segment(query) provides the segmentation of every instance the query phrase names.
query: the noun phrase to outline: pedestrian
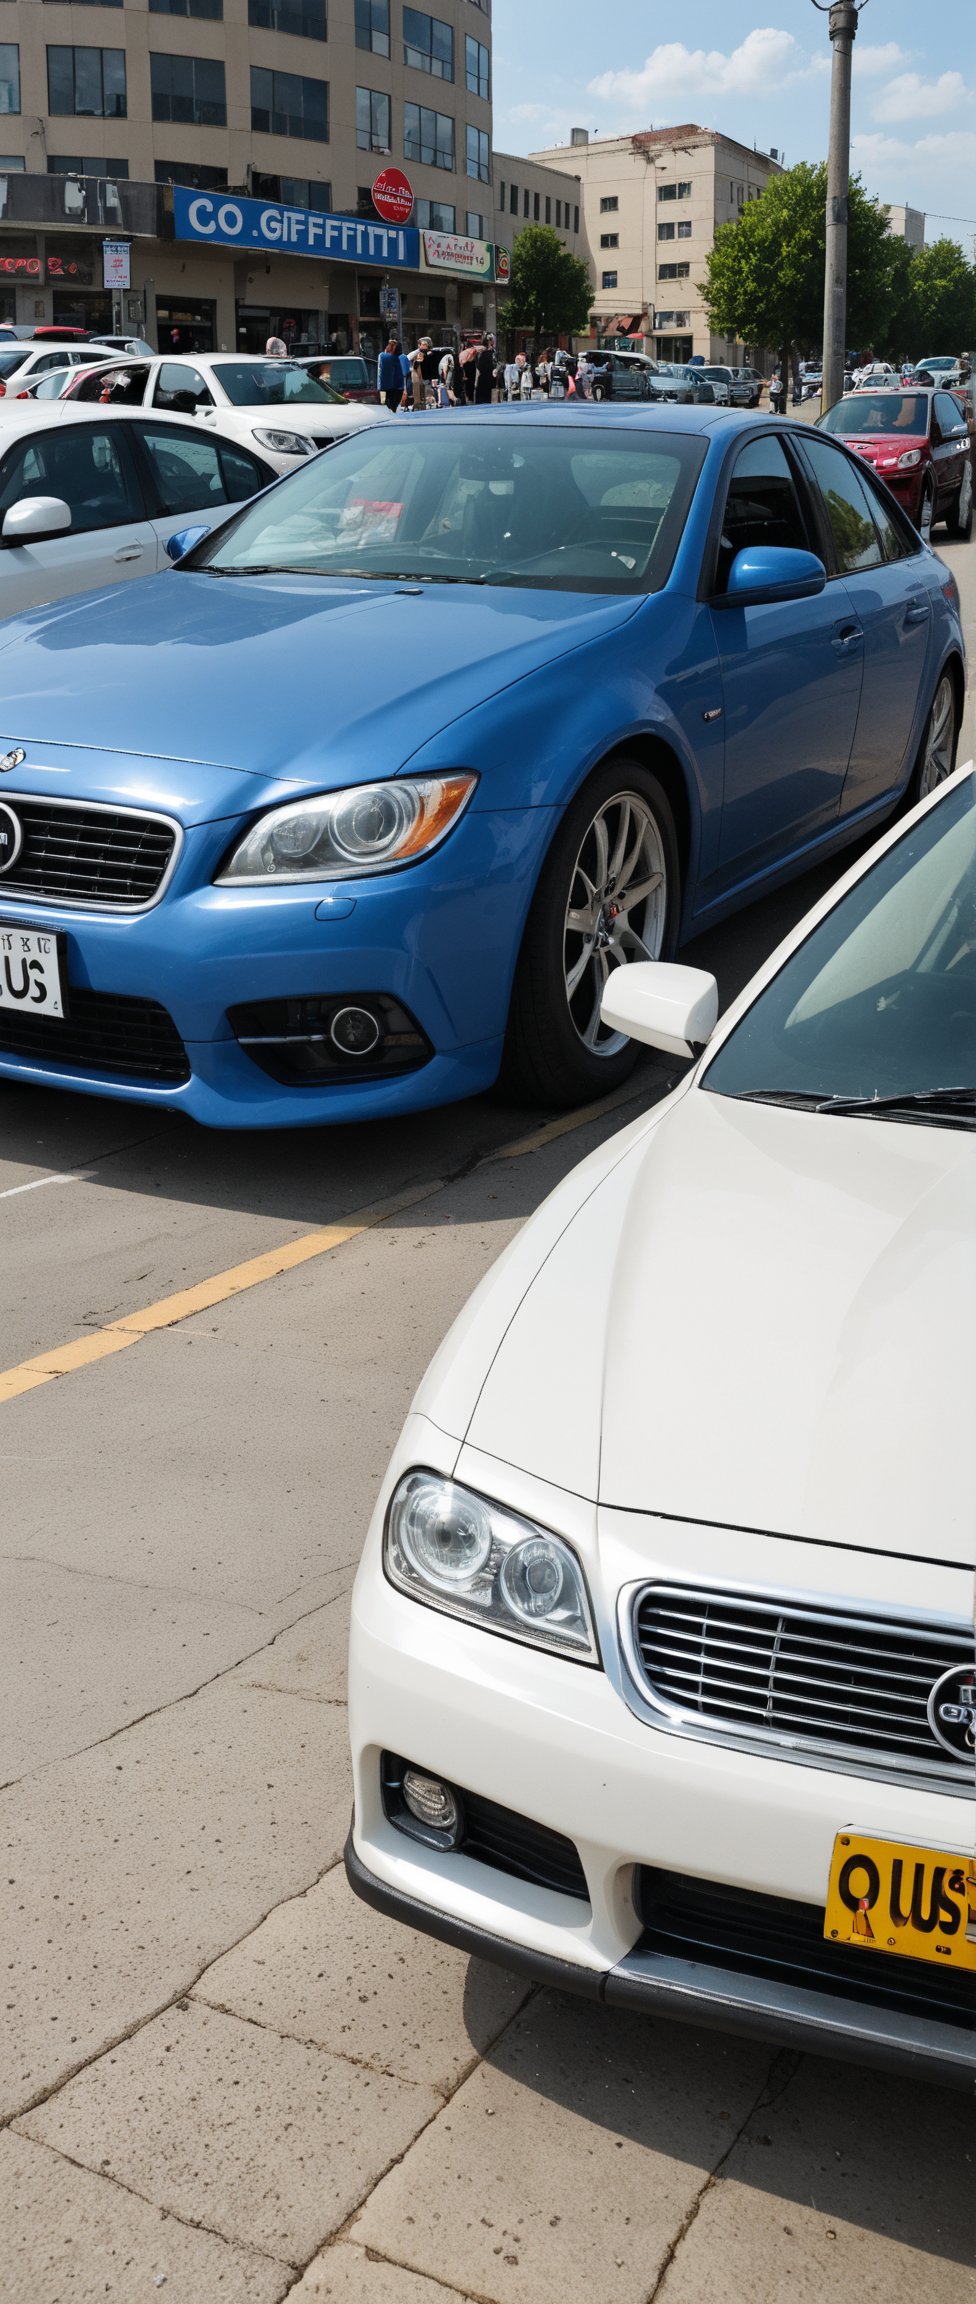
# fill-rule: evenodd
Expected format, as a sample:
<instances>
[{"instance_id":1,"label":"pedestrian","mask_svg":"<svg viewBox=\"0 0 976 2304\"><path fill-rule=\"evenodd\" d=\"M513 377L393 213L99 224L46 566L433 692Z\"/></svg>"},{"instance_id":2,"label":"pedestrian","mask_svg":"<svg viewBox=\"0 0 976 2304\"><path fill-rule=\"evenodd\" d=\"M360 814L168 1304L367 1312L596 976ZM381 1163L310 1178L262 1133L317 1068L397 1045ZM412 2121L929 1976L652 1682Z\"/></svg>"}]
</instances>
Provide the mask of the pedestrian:
<instances>
[{"instance_id":1,"label":"pedestrian","mask_svg":"<svg viewBox=\"0 0 976 2304\"><path fill-rule=\"evenodd\" d=\"M267 339L265 351L267 357L274 357L278 358L287 356L287 347L281 336L273 335Z\"/></svg>"},{"instance_id":2,"label":"pedestrian","mask_svg":"<svg viewBox=\"0 0 976 2304\"><path fill-rule=\"evenodd\" d=\"M490 404L492 398L496 361L494 337L488 333L484 339L477 353L476 364L475 404L480 405Z\"/></svg>"},{"instance_id":3,"label":"pedestrian","mask_svg":"<svg viewBox=\"0 0 976 2304\"><path fill-rule=\"evenodd\" d=\"M424 373L424 359L427 339L420 339L416 348L409 356L412 404L414 412L422 412L427 406Z\"/></svg>"},{"instance_id":4,"label":"pedestrian","mask_svg":"<svg viewBox=\"0 0 976 2304\"><path fill-rule=\"evenodd\" d=\"M591 382L593 374L593 369L585 349L578 356L576 372L576 391L583 398L588 400L591 396Z\"/></svg>"},{"instance_id":5,"label":"pedestrian","mask_svg":"<svg viewBox=\"0 0 976 2304\"><path fill-rule=\"evenodd\" d=\"M459 380L462 394L466 402L470 404L474 402L476 381L476 366L478 347L475 343L466 345L460 356L459 367Z\"/></svg>"},{"instance_id":6,"label":"pedestrian","mask_svg":"<svg viewBox=\"0 0 976 2304\"><path fill-rule=\"evenodd\" d=\"M399 408L403 392L403 381L400 359L400 345L395 335L391 334L384 350L380 355L377 367L377 384L382 404L392 413Z\"/></svg>"},{"instance_id":7,"label":"pedestrian","mask_svg":"<svg viewBox=\"0 0 976 2304\"><path fill-rule=\"evenodd\" d=\"M520 363L519 396L523 401L532 399L535 381L532 367L526 356L523 354L519 356Z\"/></svg>"},{"instance_id":8,"label":"pedestrian","mask_svg":"<svg viewBox=\"0 0 976 2304\"><path fill-rule=\"evenodd\" d=\"M402 410L409 410L412 405L412 371L411 358L401 344L399 356L402 382L401 397L399 405Z\"/></svg>"},{"instance_id":9,"label":"pedestrian","mask_svg":"<svg viewBox=\"0 0 976 2304\"><path fill-rule=\"evenodd\" d=\"M448 350L442 357L438 365L437 378L437 403L439 407L455 406L457 402L455 388L455 361L453 352Z\"/></svg>"},{"instance_id":10,"label":"pedestrian","mask_svg":"<svg viewBox=\"0 0 976 2304\"><path fill-rule=\"evenodd\" d=\"M548 396L550 391L552 376L552 360L551 353L548 349L544 349L536 365L536 383L544 395Z\"/></svg>"},{"instance_id":11,"label":"pedestrian","mask_svg":"<svg viewBox=\"0 0 976 2304\"><path fill-rule=\"evenodd\" d=\"M519 395L520 381L520 371L516 359L511 359L505 363L502 373L505 399L510 402L514 401Z\"/></svg>"}]
</instances>

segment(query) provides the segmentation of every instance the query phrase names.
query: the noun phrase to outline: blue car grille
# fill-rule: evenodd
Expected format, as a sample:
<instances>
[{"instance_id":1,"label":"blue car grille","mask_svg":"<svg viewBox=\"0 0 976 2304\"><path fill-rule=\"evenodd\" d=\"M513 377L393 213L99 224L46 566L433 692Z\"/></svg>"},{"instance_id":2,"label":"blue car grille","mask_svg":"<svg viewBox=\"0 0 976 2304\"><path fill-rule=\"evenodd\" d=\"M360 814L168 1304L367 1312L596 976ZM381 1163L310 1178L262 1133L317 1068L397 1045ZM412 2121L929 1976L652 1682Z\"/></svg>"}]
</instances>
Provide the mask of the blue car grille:
<instances>
[{"instance_id":1,"label":"blue car grille","mask_svg":"<svg viewBox=\"0 0 976 2304\"><path fill-rule=\"evenodd\" d=\"M13 897L138 910L155 900L174 854L179 828L168 819L142 812L42 800L4 791L2 797L22 826L23 842L12 871L0 878L0 902Z\"/></svg>"},{"instance_id":2,"label":"blue car grille","mask_svg":"<svg viewBox=\"0 0 976 2304\"><path fill-rule=\"evenodd\" d=\"M71 988L69 1014L64 1020L40 1019L0 1006L0 1054L48 1065L56 1070L75 1069L89 1075L98 1074L168 1085L183 1083L191 1076L185 1047L168 1012L155 1001Z\"/></svg>"}]
</instances>

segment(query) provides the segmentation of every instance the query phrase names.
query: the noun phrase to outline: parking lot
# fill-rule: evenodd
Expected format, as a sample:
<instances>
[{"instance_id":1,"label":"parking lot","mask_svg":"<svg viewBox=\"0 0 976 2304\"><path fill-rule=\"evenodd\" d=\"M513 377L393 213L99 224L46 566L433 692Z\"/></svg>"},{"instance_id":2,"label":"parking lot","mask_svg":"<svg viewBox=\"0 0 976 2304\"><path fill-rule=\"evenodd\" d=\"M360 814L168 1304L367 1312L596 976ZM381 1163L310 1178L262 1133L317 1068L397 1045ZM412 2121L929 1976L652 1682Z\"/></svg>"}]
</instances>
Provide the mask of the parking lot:
<instances>
[{"instance_id":1,"label":"parking lot","mask_svg":"<svg viewBox=\"0 0 976 2304\"><path fill-rule=\"evenodd\" d=\"M701 2298L950 2304L976 2294L976 2138L967 2100L879 2074L575 2002L400 1930L352 1900L340 1864L351 1804L343 1692L348 1597L378 1481L423 1367L470 1290L537 1203L585 1152L664 1089L667 1065L647 1058L616 1101L557 1119L484 1100L373 1128L223 1136L145 1109L1 1084L2 1351L0 1355L2 1924L6 1989L0 2026L0 2297L10 2304L133 2304L160 2291L187 2304L267 2304L286 2295L345 2304L698 2304ZM688 949L730 996L829 880L821 870ZM976 554L938 541L963 590L970 650L976 647Z\"/></svg>"}]
</instances>

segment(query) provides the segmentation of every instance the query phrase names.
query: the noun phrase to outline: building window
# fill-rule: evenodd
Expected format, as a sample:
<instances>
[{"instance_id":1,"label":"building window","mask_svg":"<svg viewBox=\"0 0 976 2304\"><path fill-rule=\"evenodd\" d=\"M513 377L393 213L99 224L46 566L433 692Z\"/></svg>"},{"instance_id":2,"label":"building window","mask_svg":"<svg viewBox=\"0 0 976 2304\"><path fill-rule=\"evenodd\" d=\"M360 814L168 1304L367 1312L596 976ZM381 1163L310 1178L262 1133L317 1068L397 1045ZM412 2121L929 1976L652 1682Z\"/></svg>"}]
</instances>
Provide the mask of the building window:
<instances>
[{"instance_id":1,"label":"building window","mask_svg":"<svg viewBox=\"0 0 976 2304\"><path fill-rule=\"evenodd\" d=\"M248 0L248 21L250 25L269 29L277 34L297 36L323 41L327 38L326 9L325 0Z\"/></svg>"},{"instance_id":2,"label":"building window","mask_svg":"<svg viewBox=\"0 0 976 2304\"><path fill-rule=\"evenodd\" d=\"M658 270L658 278L662 280L675 280L689 277L690 267L687 262L672 262L659 265Z\"/></svg>"},{"instance_id":3,"label":"building window","mask_svg":"<svg viewBox=\"0 0 976 2304\"><path fill-rule=\"evenodd\" d=\"M474 178L487 185L490 181L490 145L488 132L468 125L466 129L466 173L469 178Z\"/></svg>"},{"instance_id":4,"label":"building window","mask_svg":"<svg viewBox=\"0 0 976 2304\"><path fill-rule=\"evenodd\" d=\"M573 228L574 234L578 235L580 226L580 212L578 206L574 206L574 217Z\"/></svg>"},{"instance_id":5,"label":"building window","mask_svg":"<svg viewBox=\"0 0 976 2304\"><path fill-rule=\"evenodd\" d=\"M487 102L490 98L489 52L487 47L470 36L466 36L465 47L466 83L467 91Z\"/></svg>"},{"instance_id":6,"label":"building window","mask_svg":"<svg viewBox=\"0 0 976 2304\"><path fill-rule=\"evenodd\" d=\"M26 173L26 162L22 155L17 156L0 154L0 174Z\"/></svg>"},{"instance_id":7,"label":"building window","mask_svg":"<svg viewBox=\"0 0 976 2304\"><path fill-rule=\"evenodd\" d=\"M222 189L228 186L228 169L187 162L174 162L156 161L155 166L155 183L165 185L178 185L194 189Z\"/></svg>"},{"instance_id":8,"label":"building window","mask_svg":"<svg viewBox=\"0 0 976 2304\"><path fill-rule=\"evenodd\" d=\"M74 156L49 156L47 162L47 173L54 175L64 175L126 181L129 177L129 163L127 159L93 158ZM0 162L0 169L11 164Z\"/></svg>"},{"instance_id":9,"label":"building window","mask_svg":"<svg viewBox=\"0 0 976 2304\"><path fill-rule=\"evenodd\" d=\"M488 219L480 212L466 211L466 232L468 237L477 239L486 240L490 237Z\"/></svg>"},{"instance_id":10,"label":"building window","mask_svg":"<svg viewBox=\"0 0 976 2304\"><path fill-rule=\"evenodd\" d=\"M320 212L328 212L331 208L331 184L325 181L304 179L252 170L250 176L250 189L253 197Z\"/></svg>"},{"instance_id":11,"label":"building window","mask_svg":"<svg viewBox=\"0 0 976 2304\"><path fill-rule=\"evenodd\" d=\"M686 180L675 183L658 185L658 199L662 201L672 201L690 197L692 190L692 185L691 181Z\"/></svg>"},{"instance_id":12,"label":"building window","mask_svg":"<svg viewBox=\"0 0 976 2304\"><path fill-rule=\"evenodd\" d=\"M328 107L328 83L318 79L251 66L251 127L256 132L324 142L329 138Z\"/></svg>"},{"instance_id":13,"label":"building window","mask_svg":"<svg viewBox=\"0 0 976 2304\"><path fill-rule=\"evenodd\" d=\"M356 92L356 142L359 149L379 153L389 153L392 149L391 126L391 98L383 92L357 87Z\"/></svg>"},{"instance_id":14,"label":"building window","mask_svg":"<svg viewBox=\"0 0 976 2304\"><path fill-rule=\"evenodd\" d=\"M677 196L679 199L690 198L692 191L692 182L689 180L679 180L677 187Z\"/></svg>"},{"instance_id":15,"label":"building window","mask_svg":"<svg viewBox=\"0 0 976 2304\"><path fill-rule=\"evenodd\" d=\"M562 229L562 202L558 197L555 202L555 225L557 229Z\"/></svg>"},{"instance_id":16,"label":"building window","mask_svg":"<svg viewBox=\"0 0 976 2304\"><path fill-rule=\"evenodd\" d=\"M152 115L154 120L214 126L226 126L225 74L223 62L150 52Z\"/></svg>"},{"instance_id":17,"label":"building window","mask_svg":"<svg viewBox=\"0 0 976 2304\"><path fill-rule=\"evenodd\" d=\"M509 188L509 210L511 215L517 216L518 212L518 201L519 199L518 188L515 184L511 184Z\"/></svg>"},{"instance_id":18,"label":"building window","mask_svg":"<svg viewBox=\"0 0 976 2304\"><path fill-rule=\"evenodd\" d=\"M454 33L449 24L417 9L405 7L403 11L404 64L451 82L454 78Z\"/></svg>"},{"instance_id":19,"label":"building window","mask_svg":"<svg viewBox=\"0 0 976 2304\"><path fill-rule=\"evenodd\" d=\"M692 225L690 221L679 221L677 228L677 236L680 240L692 237Z\"/></svg>"},{"instance_id":20,"label":"building window","mask_svg":"<svg viewBox=\"0 0 976 2304\"><path fill-rule=\"evenodd\" d=\"M106 6L120 8L123 4L123 0L86 0L86 4Z\"/></svg>"},{"instance_id":21,"label":"building window","mask_svg":"<svg viewBox=\"0 0 976 2304\"><path fill-rule=\"evenodd\" d=\"M618 276L616 271L605 271L602 273L601 284L603 289L616 289L618 282Z\"/></svg>"},{"instance_id":22,"label":"building window","mask_svg":"<svg viewBox=\"0 0 976 2304\"><path fill-rule=\"evenodd\" d=\"M127 109L125 54L124 50L50 45L47 50L48 78L48 110L51 115L83 115L89 117L125 118Z\"/></svg>"},{"instance_id":23,"label":"building window","mask_svg":"<svg viewBox=\"0 0 976 2304\"><path fill-rule=\"evenodd\" d=\"M455 165L454 120L431 109L414 104L405 104L404 109L404 152L406 159L453 172Z\"/></svg>"},{"instance_id":24,"label":"building window","mask_svg":"<svg viewBox=\"0 0 976 2304\"><path fill-rule=\"evenodd\" d=\"M149 12L204 19L223 20L223 0L149 0ZM98 0L101 5L120 5L122 0Z\"/></svg>"},{"instance_id":25,"label":"building window","mask_svg":"<svg viewBox=\"0 0 976 2304\"><path fill-rule=\"evenodd\" d=\"M657 236L659 241L672 241L675 237L675 225L673 221L668 221L663 223L659 223L657 229Z\"/></svg>"},{"instance_id":26,"label":"building window","mask_svg":"<svg viewBox=\"0 0 976 2304\"><path fill-rule=\"evenodd\" d=\"M619 207L619 200L617 196L601 196L599 205L601 214L617 212Z\"/></svg>"},{"instance_id":27,"label":"building window","mask_svg":"<svg viewBox=\"0 0 976 2304\"><path fill-rule=\"evenodd\" d=\"M0 114L20 114L20 94L19 44L0 43Z\"/></svg>"},{"instance_id":28,"label":"building window","mask_svg":"<svg viewBox=\"0 0 976 2304\"><path fill-rule=\"evenodd\" d=\"M530 192L526 186L523 193L523 214L524 218L528 219L530 211Z\"/></svg>"},{"instance_id":29,"label":"building window","mask_svg":"<svg viewBox=\"0 0 976 2304\"><path fill-rule=\"evenodd\" d=\"M541 195L537 190L533 195L533 222L540 222L541 206Z\"/></svg>"},{"instance_id":30,"label":"building window","mask_svg":"<svg viewBox=\"0 0 976 2304\"><path fill-rule=\"evenodd\" d=\"M500 180L498 191L498 203L500 210L504 211L506 203L506 186L504 180Z\"/></svg>"},{"instance_id":31,"label":"building window","mask_svg":"<svg viewBox=\"0 0 976 2304\"><path fill-rule=\"evenodd\" d=\"M551 225L552 215L552 202L550 196L546 196L545 203L545 222L547 226Z\"/></svg>"},{"instance_id":32,"label":"building window","mask_svg":"<svg viewBox=\"0 0 976 2304\"><path fill-rule=\"evenodd\" d=\"M600 245L602 249L617 248L619 245L619 234L615 232L602 234L600 238Z\"/></svg>"},{"instance_id":33,"label":"building window","mask_svg":"<svg viewBox=\"0 0 976 2304\"><path fill-rule=\"evenodd\" d=\"M655 316L655 328L665 328L686 327L689 323L689 315L687 311L677 310L658 310Z\"/></svg>"},{"instance_id":34,"label":"building window","mask_svg":"<svg viewBox=\"0 0 976 2304\"><path fill-rule=\"evenodd\" d=\"M434 200L425 199L416 201L412 220L419 229L450 234L456 233L456 209L453 204Z\"/></svg>"},{"instance_id":35,"label":"building window","mask_svg":"<svg viewBox=\"0 0 976 2304\"><path fill-rule=\"evenodd\" d=\"M355 0L355 38L357 47L389 58L391 53L389 0Z\"/></svg>"}]
</instances>

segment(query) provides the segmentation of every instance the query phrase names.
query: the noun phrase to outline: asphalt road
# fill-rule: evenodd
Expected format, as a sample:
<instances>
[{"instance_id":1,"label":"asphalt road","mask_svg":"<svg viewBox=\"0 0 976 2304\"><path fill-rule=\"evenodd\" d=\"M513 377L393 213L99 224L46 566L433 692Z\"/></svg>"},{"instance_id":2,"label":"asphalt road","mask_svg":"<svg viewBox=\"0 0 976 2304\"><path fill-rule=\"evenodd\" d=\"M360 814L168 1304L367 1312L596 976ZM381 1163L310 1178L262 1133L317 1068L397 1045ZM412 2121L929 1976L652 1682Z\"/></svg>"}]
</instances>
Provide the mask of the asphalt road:
<instances>
[{"instance_id":1,"label":"asphalt road","mask_svg":"<svg viewBox=\"0 0 976 2304\"><path fill-rule=\"evenodd\" d=\"M343 1667L348 1594L377 1481L424 1363L477 1278L566 1168L662 1087L664 1068L647 1059L622 1104L558 1124L486 1100L393 1126L317 1134L221 1137L113 1104L0 1085L0 1398L0 1810L6 1859L0 1884L0 2298L3 2304L135 2304L160 2290L183 2304L326 2297L347 2304L699 2304L699 2299L959 2304L976 2294L972 2117L962 2098L550 1996L381 1922L349 1898L339 1862L349 1814ZM687 955L714 967L726 999L829 880L821 871L714 934ZM965 595L971 649L976 643L976 546L946 546Z\"/></svg>"}]
</instances>

